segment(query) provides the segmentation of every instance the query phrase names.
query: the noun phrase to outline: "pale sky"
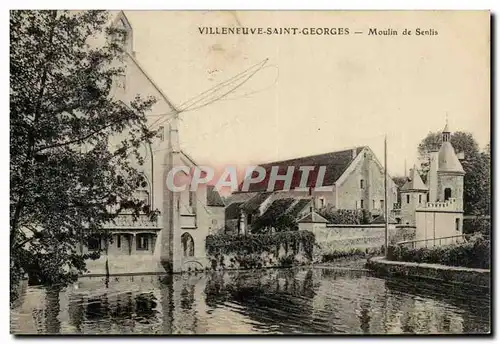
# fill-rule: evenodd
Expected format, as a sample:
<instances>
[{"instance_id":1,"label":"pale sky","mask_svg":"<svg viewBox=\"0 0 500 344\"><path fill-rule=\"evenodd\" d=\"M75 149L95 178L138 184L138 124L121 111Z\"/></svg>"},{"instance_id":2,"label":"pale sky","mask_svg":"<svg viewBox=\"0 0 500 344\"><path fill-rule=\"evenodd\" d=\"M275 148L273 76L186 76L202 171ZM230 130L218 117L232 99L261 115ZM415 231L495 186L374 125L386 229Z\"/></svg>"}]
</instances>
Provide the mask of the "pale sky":
<instances>
[{"instance_id":1,"label":"pale sky","mask_svg":"<svg viewBox=\"0 0 500 344\"><path fill-rule=\"evenodd\" d=\"M384 134L388 136L388 168L392 175L404 175L405 158L409 169L417 160L417 145L428 132L443 129L448 112L450 130L470 131L483 148L490 140L489 41L489 13L485 12L333 12L269 12L125 11L134 30L134 46L136 57L174 104L178 105L268 58L267 68L261 70L247 83L223 100L181 115L180 132L181 147L200 164L219 165L244 165L324 153L368 144L382 162ZM226 35L200 35L198 26L285 27L349 28L351 34L342 36ZM433 36L401 36L403 28L433 30L439 33ZM399 36L367 36L369 28L399 30Z\"/></svg>"}]
</instances>

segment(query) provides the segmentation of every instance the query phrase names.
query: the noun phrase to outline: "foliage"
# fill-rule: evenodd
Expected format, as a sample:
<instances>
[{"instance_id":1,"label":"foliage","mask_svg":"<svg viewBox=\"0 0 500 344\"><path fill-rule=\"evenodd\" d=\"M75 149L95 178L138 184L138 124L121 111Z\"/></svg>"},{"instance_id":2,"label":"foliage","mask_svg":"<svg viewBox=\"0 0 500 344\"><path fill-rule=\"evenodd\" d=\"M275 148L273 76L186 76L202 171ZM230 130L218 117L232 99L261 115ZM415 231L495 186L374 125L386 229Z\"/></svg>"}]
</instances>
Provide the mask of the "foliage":
<instances>
[{"instance_id":1,"label":"foliage","mask_svg":"<svg viewBox=\"0 0 500 344\"><path fill-rule=\"evenodd\" d=\"M155 133L146 128L146 114L156 100L151 98L143 99L138 96L127 104L112 98L116 78L124 72L122 65L123 52L119 39L120 30L106 28L108 16L106 11L11 11L10 26L10 212L11 291L25 273L36 274L35 278L44 284L64 284L73 279L85 268L84 260L96 256L79 254L76 247L90 235L103 232L103 225L125 211L137 216L143 212L153 217L158 214L134 196L134 191L144 182L140 173L131 162L130 155L135 156L139 166L144 162L137 149L143 144L149 144ZM100 43L95 37L109 37ZM119 138L114 147L109 144ZM95 41L91 47L89 40Z\"/></svg>"},{"instance_id":2,"label":"foliage","mask_svg":"<svg viewBox=\"0 0 500 344\"><path fill-rule=\"evenodd\" d=\"M389 246L388 255L388 260L422 263L429 263L446 265L451 266L459 266L471 268L481 268L490 269L490 256L491 252L490 241L485 239L481 236L475 236L464 243L448 246L443 246L439 247L410 249L404 246Z\"/></svg>"},{"instance_id":3,"label":"foliage","mask_svg":"<svg viewBox=\"0 0 500 344\"><path fill-rule=\"evenodd\" d=\"M285 247L286 254L290 251L295 254L298 253L301 244L304 252L308 258L312 258L313 248L315 240L314 234L309 231L288 231L286 232L279 232L267 234L248 235L246 236L221 234L206 236L206 249L208 254L212 256L235 254L245 255L256 254L260 254L266 252L278 252L280 247Z\"/></svg>"},{"instance_id":4,"label":"foliage","mask_svg":"<svg viewBox=\"0 0 500 344\"><path fill-rule=\"evenodd\" d=\"M365 209L352 210L342 209L327 208L323 208L318 210L318 214L322 216L326 219L331 223L336 224L366 224L370 222L371 217L369 212Z\"/></svg>"},{"instance_id":5,"label":"foliage","mask_svg":"<svg viewBox=\"0 0 500 344\"><path fill-rule=\"evenodd\" d=\"M332 252L322 255L321 259L322 263L335 261L339 259L343 259L347 258L351 259L358 258L365 258L376 255L380 254L381 250L379 249L367 249L363 250L359 248L353 248L346 250L341 250Z\"/></svg>"},{"instance_id":6,"label":"foliage","mask_svg":"<svg viewBox=\"0 0 500 344\"><path fill-rule=\"evenodd\" d=\"M290 205L290 199L279 199L274 201L270 207L262 216L258 216L255 220L251 225L251 230L253 234L266 233L272 230L277 232L288 231L294 231L298 230L298 225L295 218L286 213L286 212Z\"/></svg>"},{"instance_id":7,"label":"foliage","mask_svg":"<svg viewBox=\"0 0 500 344\"><path fill-rule=\"evenodd\" d=\"M295 258L295 255L291 254L279 258L279 266L282 267L291 267L297 264L297 262Z\"/></svg>"},{"instance_id":8,"label":"foliage","mask_svg":"<svg viewBox=\"0 0 500 344\"><path fill-rule=\"evenodd\" d=\"M465 159L461 162L465 172L464 181L464 210L466 214L483 215L490 214L491 186L491 171L490 149L489 144L483 152L481 152L477 143L471 133L465 132L456 132L451 135L450 141L454 148L456 153L463 152ZM419 158L421 162L421 174L424 181L426 181L428 172L430 167L430 151L438 151L442 143L442 136L440 132L431 132L422 140L418 147Z\"/></svg>"},{"instance_id":9,"label":"foliage","mask_svg":"<svg viewBox=\"0 0 500 344\"><path fill-rule=\"evenodd\" d=\"M491 231L491 219L489 218L485 218L477 217L479 218L465 219L464 217L463 224L463 233L466 234L470 234L479 232L480 233L484 236L489 238Z\"/></svg>"}]
</instances>

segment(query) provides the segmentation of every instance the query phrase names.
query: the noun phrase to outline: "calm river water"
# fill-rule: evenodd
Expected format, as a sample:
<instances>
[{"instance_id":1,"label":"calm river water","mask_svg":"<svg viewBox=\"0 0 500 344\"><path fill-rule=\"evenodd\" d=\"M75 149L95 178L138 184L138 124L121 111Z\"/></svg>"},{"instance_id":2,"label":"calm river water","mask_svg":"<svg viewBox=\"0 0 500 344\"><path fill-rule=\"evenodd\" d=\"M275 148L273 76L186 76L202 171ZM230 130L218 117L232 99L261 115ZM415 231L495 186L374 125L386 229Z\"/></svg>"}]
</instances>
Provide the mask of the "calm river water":
<instances>
[{"instance_id":1,"label":"calm river water","mask_svg":"<svg viewBox=\"0 0 500 344\"><path fill-rule=\"evenodd\" d=\"M28 287L18 305L11 310L11 332L28 334L238 334L321 333L325 334L446 333L488 333L490 328L490 312L489 295L477 291L401 279L384 279L371 276L369 272L315 268L311 269L272 269L260 271L205 273L169 276L143 276L111 277L107 285L103 278L82 278L74 285L61 292L34 287Z\"/></svg>"}]
</instances>

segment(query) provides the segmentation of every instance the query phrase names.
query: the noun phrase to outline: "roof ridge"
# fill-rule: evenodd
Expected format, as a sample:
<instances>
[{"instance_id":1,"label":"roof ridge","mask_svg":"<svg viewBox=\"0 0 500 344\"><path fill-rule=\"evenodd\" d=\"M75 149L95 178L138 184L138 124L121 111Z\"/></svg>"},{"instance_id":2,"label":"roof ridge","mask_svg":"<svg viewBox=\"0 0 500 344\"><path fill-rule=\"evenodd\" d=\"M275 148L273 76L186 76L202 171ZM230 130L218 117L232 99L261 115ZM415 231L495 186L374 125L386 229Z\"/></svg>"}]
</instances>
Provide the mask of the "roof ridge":
<instances>
[{"instance_id":1,"label":"roof ridge","mask_svg":"<svg viewBox=\"0 0 500 344\"><path fill-rule=\"evenodd\" d=\"M265 165L268 165L272 163L281 163L290 162L290 161L316 157L322 156L328 154L332 154L350 151L364 148L369 147L366 145L359 145L361 146L356 146L348 148L346 148L334 151L329 151L327 152L310 155L302 156L293 158L289 158L284 160L277 160L255 164L259 166Z\"/></svg>"}]
</instances>

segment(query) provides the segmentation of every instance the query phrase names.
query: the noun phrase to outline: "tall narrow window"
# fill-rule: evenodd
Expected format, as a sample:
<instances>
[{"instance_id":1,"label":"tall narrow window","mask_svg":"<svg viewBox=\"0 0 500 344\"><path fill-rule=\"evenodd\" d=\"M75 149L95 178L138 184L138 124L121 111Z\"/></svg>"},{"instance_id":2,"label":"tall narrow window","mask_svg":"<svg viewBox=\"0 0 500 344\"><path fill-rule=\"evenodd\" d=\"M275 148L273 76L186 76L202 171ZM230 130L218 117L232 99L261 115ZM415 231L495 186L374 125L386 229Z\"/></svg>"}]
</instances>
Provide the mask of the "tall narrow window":
<instances>
[{"instance_id":1,"label":"tall narrow window","mask_svg":"<svg viewBox=\"0 0 500 344\"><path fill-rule=\"evenodd\" d=\"M362 178L360 181L360 188L363 189L364 189L364 181Z\"/></svg>"},{"instance_id":2,"label":"tall narrow window","mask_svg":"<svg viewBox=\"0 0 500 344\"><path fill-rule=\"evenodd\" d=\"M406 195L406 200L408 205L410 202L410 195L408 195L410 194Z\"/></svg>"},{"instance_id":3,"label":"tall narrow window","mask_svg":"<svg viewBox=\"0 0 500 344\"><path fill-rule=\"evenodd\" d=\"M252 214L248 214L247 217L247 224L251 224L252 222Z\"/></svg>"},{"instance_id":4,"label":"tall narrow window","mask_svg":"<svg viewBox=\"0 0 500 344\"><path fill-rule=\"evenodd\" d=\"M451 188L445 188L444 193L444 199L445 201L451 198L451 194L452 192Z\"/></svg>"},{"instance_id":5,"label":"tall narrow window","mask_svg":"<svg viewBox=\"0 0 500 344\"><path fill-rule=\"evenodd\" d=\"M456 231L460 231L460 219L458 218L456 218L455 223L456 227Z\"/></svg>"},{"instance_id":6,"label":"tall narrow window","mask_svg":"<svg viewBox=\"0 0 500 344\"><path fill-rule=\"evenodd\" d=\"M422 202L422 196L420 193L419 198L419 204L423 203Z\"/></svg>"},{"instance_id":7,"label":"tall narrow window","mask_svg":"<svg viewBox=\"0 0 500 344\"><path fill-rule=\"evenodd\" d=\"M117 248L121 248L121 236L119 233L117 236Z\"/></svg>"},{"instance_id":8,"label":"tall narrow window","mask_svg":"<svg viewBox=\"0 0 500 344\"><path fill-rule=\"evenodd\" d=\"M360 208L363 209L364 209L364 202L362 199L360 202Z\"/></svg>"},{"instance_id":9,"label":"tall narrow window","mask_svg":"<svg viewBox=\"0 0 500 344\"><path fill-rule=\"evenodd\" d=\"M380 200L380 208L383 209L384 209L384 200Z\"/></svg>"},{"instance_id":10,"label":"tall narrow window","mask_svg":"<svg viewBox=\"0 0 500 344\"><path fill-rule=\"evenodd\" d=\"M149 235L147 234L138 234L136 237L136 249L139 250L148 250L149 248Z\"/></svg>"},{"instance_id":11,"label":"tall narrow window","mask_svg":"<svg viewBox=\"0 0 500 344\"><path fill-rule=\"evenodd\" d=\"M372 208L375 209L376 209L376 201L374 200L372 200Z\"/></svg>"}]
</instances>

